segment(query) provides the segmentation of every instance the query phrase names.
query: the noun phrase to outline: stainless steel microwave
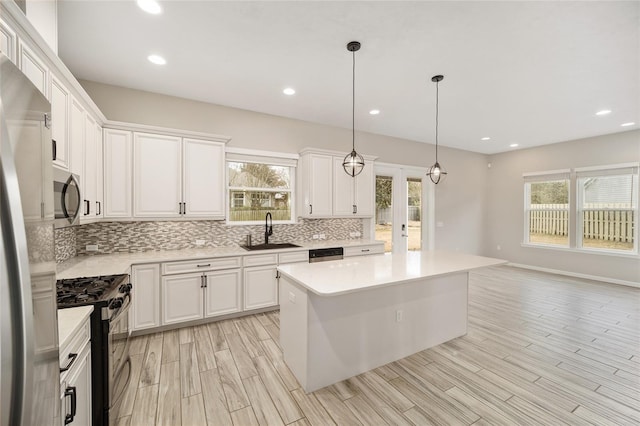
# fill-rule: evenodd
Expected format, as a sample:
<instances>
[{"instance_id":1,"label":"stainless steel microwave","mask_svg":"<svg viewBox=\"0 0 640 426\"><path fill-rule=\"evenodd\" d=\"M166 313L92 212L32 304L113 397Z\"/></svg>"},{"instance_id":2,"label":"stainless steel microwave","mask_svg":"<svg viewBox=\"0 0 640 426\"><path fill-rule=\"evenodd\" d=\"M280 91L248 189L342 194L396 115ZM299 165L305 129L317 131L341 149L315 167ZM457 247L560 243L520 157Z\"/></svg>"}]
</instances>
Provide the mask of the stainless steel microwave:
<instances>
[{"instance_id":1,"label":"stainless steel microwave","mask_svg":"<svg viewBox=\"0 0 640 426\"><path fill-rule=\"evenodd\" d=\"M54 167L53 180L54 199L55 227L57 228L79 224L79 219L81 207L81 200L79 182L79 176L63 170Z\"/></svg>"}]
</instances>

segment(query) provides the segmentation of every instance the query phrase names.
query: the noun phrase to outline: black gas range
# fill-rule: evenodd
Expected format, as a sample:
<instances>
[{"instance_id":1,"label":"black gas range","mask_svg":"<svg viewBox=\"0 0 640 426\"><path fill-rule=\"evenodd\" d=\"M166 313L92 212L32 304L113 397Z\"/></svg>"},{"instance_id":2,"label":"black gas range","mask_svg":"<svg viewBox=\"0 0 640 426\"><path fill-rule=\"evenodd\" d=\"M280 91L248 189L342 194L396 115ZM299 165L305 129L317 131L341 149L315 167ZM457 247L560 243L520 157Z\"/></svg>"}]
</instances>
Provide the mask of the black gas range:
<instances>
[{"instance_id":1,"label":"black gas range","mask_svg":"<svg viewBox=\"0 0 640 426\"><path fill-rule=\"evenodd\" d=\"M118 411L131 376L131 363L128 351L128 344L130 331L128 313L132 298L132 287L127 274L63 279L57 281L57 303L59 309L90 305L94 307L91 320L92 412L92 424L100 426L113 425L117 419Z\"/></svg>"}]
</instances>

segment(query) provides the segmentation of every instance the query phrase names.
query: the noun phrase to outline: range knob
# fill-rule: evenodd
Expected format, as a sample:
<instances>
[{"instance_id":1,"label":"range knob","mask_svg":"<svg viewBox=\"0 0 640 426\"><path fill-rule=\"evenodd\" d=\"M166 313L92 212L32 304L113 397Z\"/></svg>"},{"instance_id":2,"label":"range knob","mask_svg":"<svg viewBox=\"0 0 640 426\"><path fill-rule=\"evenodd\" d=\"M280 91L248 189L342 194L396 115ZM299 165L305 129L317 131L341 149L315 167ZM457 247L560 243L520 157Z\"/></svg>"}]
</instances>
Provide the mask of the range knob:
<instances>
[{"instance_id":1,"label":"range knob","mask_svg":"<svg viewBox=\"0 0 640 426\"><path fill-rule=\"evenodd\" d=\"M119 289L120 293L124 293L125 294L130 293L132 289L132 285L129 283L125 284L120 285Z\"/></svg>"},{"instance_id":2,"label":"range knob","mask_svg":"<svg viewBox=\"0 0 640 426\"><path fill-rule=\"evenodd\" d=\"M109 306L110 309L118 309L121 307L122 307L123 302L123 298L122 297L118 297L118 298L113 299Z\"/></svg>"}]
</instances>

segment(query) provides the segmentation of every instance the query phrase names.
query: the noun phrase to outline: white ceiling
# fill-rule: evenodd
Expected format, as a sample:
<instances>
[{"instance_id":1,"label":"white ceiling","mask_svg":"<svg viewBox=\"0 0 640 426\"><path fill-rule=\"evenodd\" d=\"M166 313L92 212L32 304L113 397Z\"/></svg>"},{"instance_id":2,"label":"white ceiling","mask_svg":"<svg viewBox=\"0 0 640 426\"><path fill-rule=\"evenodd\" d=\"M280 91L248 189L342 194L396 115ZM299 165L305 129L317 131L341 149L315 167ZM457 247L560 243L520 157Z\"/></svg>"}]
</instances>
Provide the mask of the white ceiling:
<instances>
[{"instance_id":1,"label":"white ceiling","mask_svg":"<svg viewBox=\"0 0 640 426\"><path fill-rule=\"evenodd\" d=\"M424 2L378 1L329 2L161 1L164 13L152 16L139 9L134 1L58 1L59 54L76 77L85 79L331 125L351 128L351 53L345 49L348 41L359 40L363 47L356 54L356 129L423 142L434 143L435 85L430 79L435 73L446 76L440 84L440 144L482 153L506 152L513 142L521 148L640 128L640 1L564 2ZM154 66L145 59L155 52L169 61L164 67ZM283 87L294 87L298 93L290 97L282 94ZM601 109L613 110L608 116L594 116ZM367 114L373 107L382 110L378 117ZM624 122L635 122L636 126L620 127Z\"/></svg>"}]
</instances>

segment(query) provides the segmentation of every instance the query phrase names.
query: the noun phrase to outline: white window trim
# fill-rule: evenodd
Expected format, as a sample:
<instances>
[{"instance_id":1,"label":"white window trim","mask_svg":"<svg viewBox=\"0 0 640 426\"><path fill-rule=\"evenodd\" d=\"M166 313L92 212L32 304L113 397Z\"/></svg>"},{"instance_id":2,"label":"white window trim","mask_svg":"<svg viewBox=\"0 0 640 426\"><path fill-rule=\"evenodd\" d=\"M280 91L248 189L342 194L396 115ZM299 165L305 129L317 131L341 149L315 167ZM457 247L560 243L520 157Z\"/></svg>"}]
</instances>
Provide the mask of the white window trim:
<instances>
[{"instance_id":1,"label":"white window trim","mask_svg":"<svg viewBox=\"0 0 640 426\"><path fill-rule=\"evenodd\" d=\"M265 192L288 192L290 201L291 220L273 220L273 224L293 224L297 223L296 207L296 191L297 159L300 157L296 154L280 153L266 151L250 150L239 148L227 148L225 162L225 184L226 200L229 200L230 191L249 190ZM229 187L229 172L227 162L245 162L272 165L273 166L288 167L290 170L290 189L267 188ZM231 208L230 202L226 202L226 217L225 224L231 226L238 226L259 225L263 223L262 221L229 221Z\"/></svg>"},{"instance_id":2,"label":"white window trim","mask_svg":"<svg viewBox=\"0 0 640 426\"><path fill-rule=\"evenodd\" d=\"M572 205L571 192L572 182L570 169L555 170L540 172L535 172L523 173L524 183L524 221L522 245L546 248L556 248L567 249L571 248L573 229L571 218ZM568 241L567 245L537 243L529 241L530 235L530 184L533 183L549 181L557 181L559 180L568 180L569 184L567 210L568 226Z\"/></svg>"}]
</instances>

